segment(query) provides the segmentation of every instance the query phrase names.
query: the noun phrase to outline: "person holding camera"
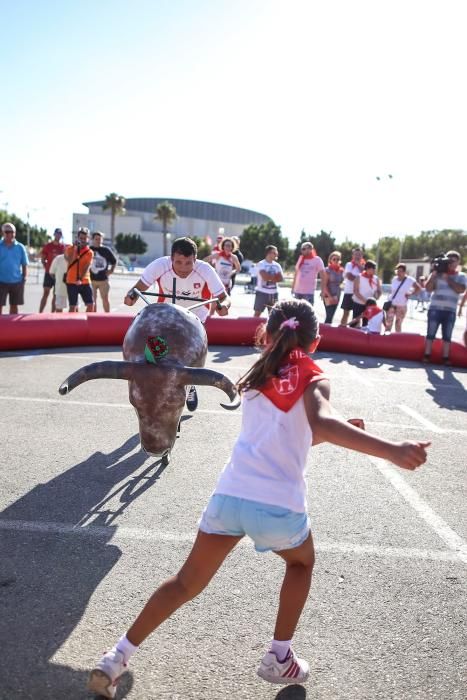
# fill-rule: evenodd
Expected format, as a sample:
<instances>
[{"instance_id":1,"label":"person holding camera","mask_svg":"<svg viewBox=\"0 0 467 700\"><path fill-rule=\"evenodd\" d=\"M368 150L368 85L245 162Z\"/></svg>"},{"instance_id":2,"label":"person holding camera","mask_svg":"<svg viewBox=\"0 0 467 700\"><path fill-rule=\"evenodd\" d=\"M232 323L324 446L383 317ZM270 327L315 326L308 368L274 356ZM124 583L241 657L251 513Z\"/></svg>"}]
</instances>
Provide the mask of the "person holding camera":
<instances>
[{"instance_id":1,"label":"person holding camera","mask_svg":"<svg viewBox=\"0 0 467 700\"><path fill-rule=\"evenodd\" d=\"M428 324L423 362L430 362L432 347L439 326L441 326L443 343L442 354L442 360L445 365L450 365L449 355L451 339L456 318L457 304L459 295L465 292L467 284L467 279L465 275L458 272L458 268L460 260L460 254L456 251L452 250L443 255L436 258L432 261L432 269L426 283L426 290L432 294L428 312Z\"/></svg>"},{"instance_id":2,"label":"person holding camera","mask_svg":"<svg viewBox=\"0 0 467 700\"><path fill-rule=\"evenodd\" d=\"M389 300L390 304L386 312L386 331L391 332L395 320L395 332L398 333L402 332L402 323L407 313L407 304L409 299L412 294L421 292L422 288L413 277L406 274L406 265L400 262L395 269L396 275L392 280Z\"/></svg>"},{"instance_id":3,"label":"person holding camera","mask_svg":"<svg viewBox=\"0 0 467 700\"><path fill-rule=\"evenodd\" d=\"M67 288L69 307L70 312L78 312L78 296L81 296L88 312L94 311L94 306L93 295L90 278L90 269L93 259L93 252L88 245L89 241L89 230L86 228L80 228L78 232L77 239L75 245L68 245L65 249L64 256L67 263L67 271L64 278Z\"/></svg>"}]
</instances>

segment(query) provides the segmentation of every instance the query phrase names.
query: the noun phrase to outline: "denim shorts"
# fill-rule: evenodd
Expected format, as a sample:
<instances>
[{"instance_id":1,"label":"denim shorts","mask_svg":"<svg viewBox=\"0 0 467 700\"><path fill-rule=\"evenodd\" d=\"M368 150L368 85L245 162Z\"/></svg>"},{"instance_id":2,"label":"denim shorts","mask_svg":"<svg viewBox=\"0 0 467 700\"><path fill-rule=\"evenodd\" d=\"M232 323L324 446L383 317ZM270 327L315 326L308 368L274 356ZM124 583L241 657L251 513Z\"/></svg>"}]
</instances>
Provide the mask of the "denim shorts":
<instances>
[{"instance_id":1,"label":"denim shorts","mask_svg":"<svg viewBox=\"0 0 467 700\"><path fill-rule=\"evenodd\" d=\"M298 513L279 506L266 504L232 496L220 494L214 494L203 512L199 525L200 530L208 534L217 534L235 536L241 536L248 535L253 541L257 552L277 551L295 548L302 544L307 538L310 531L310 521L307 513Z\"/></svg>"},{"instance_id":2,"label":"denim shorts","mask_svg":"<svg viewBox=\"0 0 467 700\"><path fill-rule=\"evenodd\" d=\"M431 306L428 310L428 315L427 338L432 341L435 337L439 326L441 326L442 332L442 340L450 343L456 319L456 312L453 310L433 308Z\"/></svg>"}]
</instances>

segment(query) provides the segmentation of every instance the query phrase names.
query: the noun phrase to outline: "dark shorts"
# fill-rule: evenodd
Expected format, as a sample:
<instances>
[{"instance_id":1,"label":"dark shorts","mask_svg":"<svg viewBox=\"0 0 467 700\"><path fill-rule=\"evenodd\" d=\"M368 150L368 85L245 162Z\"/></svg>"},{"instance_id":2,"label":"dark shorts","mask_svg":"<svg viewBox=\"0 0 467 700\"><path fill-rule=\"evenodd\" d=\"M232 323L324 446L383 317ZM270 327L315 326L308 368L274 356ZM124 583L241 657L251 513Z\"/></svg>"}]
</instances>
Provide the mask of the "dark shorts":
<instances>
[{"instance_id":1,"label":"dark shorts","mask_svg":"<svg viewBox=\"0 0 467 700\"><path fill-rule=\"evenodd\" d=\"M439 309L430 307L428 310L428 315L427 339L432 340L435 338L439 326L441 326L442 332L442 340L450 343L456 318L456 312L453 310Z\"/></svg>"},{"instance_id":2,"label":"dark shorts","mask_svg":"<svg viewBox=\"0 0 467 700\"><path fill-rule=\"evenodd\" d=\"M265 309L273 306L278 300L278 292L270 294L259 291L256 291L254 305L254 311L262 313Z\"/></svg>"},{"instance_id":3,"label":"dark shorts","mask_svg":"<svg viewBox=\"0 0 467 700\"><path fill-rule=\"evenodd\" d=\"M24 305L24 282L19 283L0 283L0 306L4 306L7 302L7 298L9 297L9 305Z\"/></svg>"},{"instance_id":4,"label":"dark shorts","mask_svg":"<svg viewBox=\"0 0 467 700\"><path fill-rule=\"evenodd\" d=\"M47 272L45 272L44 277L43 284L43 288L47 288L50 289L54 287L55 283L55 277L51 275Z\"/></svg>"},{"instance_id":5,"label":"dark shorts","mask_svg":"<svg viewBox=\"0 0 467 700\"><path fill-rule=\"evenodd\" d=\"M87 305L93 305L93 296L92 289L90 284L84 284L80 285L72 284L67 284L67 289L69 306L77 306L78 302L78 295L82 297L83 302Z\"/></svg>"},{"instance_id":6,"label":"dark shorts","mask_svg":"<svg viewBox=\"0 0 467 700\"><path fill-rule=\"evenodd\" d=\"M344 311L345 310L349 311L353 309L353 306L352 293L345 293L342 300L341 307Z\"/></svg>"}]
</instances>

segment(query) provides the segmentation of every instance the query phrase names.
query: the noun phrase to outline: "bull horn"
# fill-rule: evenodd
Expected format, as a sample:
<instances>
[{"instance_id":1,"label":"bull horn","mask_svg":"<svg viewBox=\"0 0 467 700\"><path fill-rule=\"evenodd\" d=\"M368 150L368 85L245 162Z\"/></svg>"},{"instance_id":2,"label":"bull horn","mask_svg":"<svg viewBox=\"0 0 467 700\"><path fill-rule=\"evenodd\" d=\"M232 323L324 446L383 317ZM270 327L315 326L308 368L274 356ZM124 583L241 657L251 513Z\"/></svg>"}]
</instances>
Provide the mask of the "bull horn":
<instances>
[{"instance_id":1,"label":"bull horn","mask_svg":"<svg viewBox=\"0 0 467 700\"><path fill-rule=\"evenodd\" d=\"M222 407L228 410L234 410L240 406L241 401L235 386L228 377L220 373L210 369L189 367L183 367L183 382L187 385L201 385L214 386L225 392L229 397L231 401L229 405L221 403Z\"/></svg>"},{"instance_id":2,"label":"bull horn","mask_svg":"<svg viewBox=\"0 0 467 700\"><path fill-rule=\"evenodd\" d=\"M104 361L91 364L81 368L69 376L59 387L59 394L65 395L82 383L90 380L102 378L127 379L131 379L135 370L136 363L120 361Z\"/></svg>"}]
</instances>

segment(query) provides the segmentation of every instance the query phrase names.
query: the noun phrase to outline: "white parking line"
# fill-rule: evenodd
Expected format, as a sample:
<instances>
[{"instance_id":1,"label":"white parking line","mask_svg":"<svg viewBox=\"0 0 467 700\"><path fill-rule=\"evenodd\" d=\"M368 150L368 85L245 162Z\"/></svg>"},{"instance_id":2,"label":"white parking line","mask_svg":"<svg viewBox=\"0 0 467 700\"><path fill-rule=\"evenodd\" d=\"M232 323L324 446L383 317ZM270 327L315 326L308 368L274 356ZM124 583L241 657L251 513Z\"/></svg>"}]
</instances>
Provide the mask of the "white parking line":
<instances>
[{"instance_id":1,"label":"white parking line","mask_svg":"<svg viewBox=\"0 0 467 700\"><path fill-rule=\"evenodd\" d=\"M188 543L193 542L196 535L195 531L184 533L158 531L147 528L133 528L121 526L88 526L82 527L64 523L42 521L6 520L0 518L0 531L6 531L36 533L46 535L83 536L109 539L114 544L120 541L130 540ZM412 548L384 547L345 542L316 542L316 551L331 553L375 556L390 558L420 559L458 563L459 559L458 555L441 550L432 550ZM251 546L251 542L246 537L242 544Z\"/></svg>"},{"instance_id":2,"label":"white parking line","mask_svg":"<svg viewBox=\"0 0 467 700\"><path fill-rule=\"evenodd\" d=\"M454 551L459 559L463 562L467 564L467 544L427 503L405 480L395 467L383 460L375 457L369 456L368 458L380 472L384 477L402 496L417 513L452 551Z\"/></svg>"},{"instance_id":3,"label":"white parking line","mask_svg":"<svg viewBox=\"0 0 467 700\"><path fill-rule=\"evenodd\" d=\"M444 433L447 431L445 429L441 428L417 412L417 411L410 407L402 404L397 406L405 413L419 422L423 426L427 428L431 431L437 433Z\"/></svg>"}]
</instances>

